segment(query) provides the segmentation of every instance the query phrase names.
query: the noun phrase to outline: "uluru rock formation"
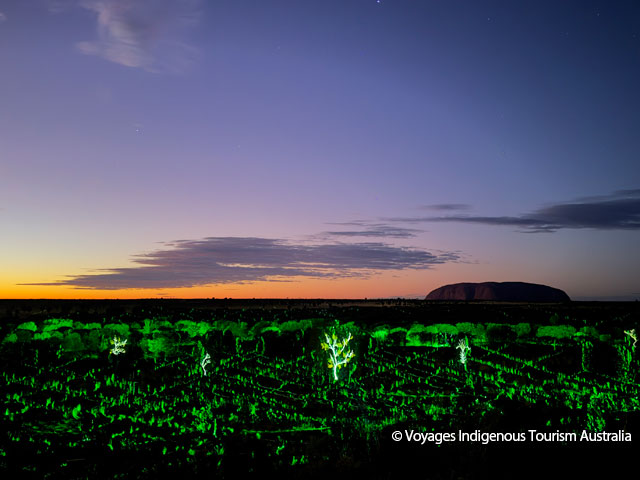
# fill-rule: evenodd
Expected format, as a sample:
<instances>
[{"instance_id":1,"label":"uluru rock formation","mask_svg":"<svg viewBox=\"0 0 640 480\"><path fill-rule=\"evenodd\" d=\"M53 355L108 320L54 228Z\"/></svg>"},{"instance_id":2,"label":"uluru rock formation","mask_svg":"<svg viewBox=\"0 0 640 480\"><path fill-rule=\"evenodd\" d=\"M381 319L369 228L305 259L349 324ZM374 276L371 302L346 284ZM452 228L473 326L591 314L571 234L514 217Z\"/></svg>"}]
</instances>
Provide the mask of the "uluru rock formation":
<instances>
[{"instance_id":1,"label":"uluru rock formation","mask_svg":"<svg viewBox=\"0 0 640 480\"><path fill-rule=\"evenodd\" d=\"M570 298L564 291L544 285L520 282L485 282L481 283L460 283L442 286L432 291L427 295L426 300L479 300L525 302L561 302L570 301Z\"/></svg>"}]
</instances>

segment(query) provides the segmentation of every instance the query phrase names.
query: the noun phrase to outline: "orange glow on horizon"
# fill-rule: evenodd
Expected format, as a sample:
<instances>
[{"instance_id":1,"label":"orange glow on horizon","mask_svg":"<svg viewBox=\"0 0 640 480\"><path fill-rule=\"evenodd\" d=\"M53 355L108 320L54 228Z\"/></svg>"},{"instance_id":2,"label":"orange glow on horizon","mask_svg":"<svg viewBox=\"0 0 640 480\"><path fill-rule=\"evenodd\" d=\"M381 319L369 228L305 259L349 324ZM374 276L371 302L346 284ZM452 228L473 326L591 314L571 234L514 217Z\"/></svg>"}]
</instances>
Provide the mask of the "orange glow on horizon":
<instances>
[{"instance_id":1,"label":"orange glow on horizon","mask_svg":"<svg viewBox=\"0 0 640 480\"><path fill-rule=\"evenodd\" d=\"M348 277L336 279L317 279L302 277L293 278L288 281L275 280L247 283L212 285L183 288L164 288L109 290L83 289L61 286L19 285L36 281L48 281L29 272L25 272L10 279L7 274L0 276L0 299L97 299L202 298L232 298L241 299L264 298L316 299L323 298L339 299L390 298L404 297L409 298L423 298L432 290L444 285L461 282L506 281L528 281L534 283L544 283L544 279L536 275L524 276L519 272L512 272L510 268L497 268L486 264L479 270L474 264L456 263L425 270L390 271L374 274L367 278L355 277ZM562 289L563 285L555 285Z\"/></svg>"},{"instance_id":2,"label":"orange glow on horizon","mask_svg":"<svg viewBox=\"0 0 640 480\"><path fill-rule=\"evenodd\" d=\"M173 288L102 290L72 288L68 286L0 285L0 298L5 299L127 299L150 298L235 298L240 299L263 298L331 298L335 299L415 297L425 296L430 290L442 284L442 278L432 272L405 272L400 275L396 271L375 275L369 278L345 278L336 280L318 279L294 279L290 281L264 281L242 284L215 285L186 288Z\"/></svg>"}]
</instances>

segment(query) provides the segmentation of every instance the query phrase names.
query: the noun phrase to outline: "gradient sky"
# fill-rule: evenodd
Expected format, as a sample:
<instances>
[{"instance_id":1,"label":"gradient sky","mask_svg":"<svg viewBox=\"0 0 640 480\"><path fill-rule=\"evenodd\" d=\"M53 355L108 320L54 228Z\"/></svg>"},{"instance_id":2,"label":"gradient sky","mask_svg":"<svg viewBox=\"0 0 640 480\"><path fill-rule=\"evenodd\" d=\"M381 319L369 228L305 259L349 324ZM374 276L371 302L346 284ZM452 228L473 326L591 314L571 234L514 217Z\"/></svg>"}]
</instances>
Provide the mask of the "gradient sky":
<instances>
[{"instance_id":1,"label":"gradient sky","mask_svg":"<svg viewBox=\"0 0 640 480\"><path fill-rule=\"evenodd\" d=\"M310 298L421 297L442 284L469 281L522 281L547 284L564 290L574 299L640 299L640 4L635 1L540 1L260 0L3 0L0 4L0 298L269 297Z\"/></svg>"}]
</instances>

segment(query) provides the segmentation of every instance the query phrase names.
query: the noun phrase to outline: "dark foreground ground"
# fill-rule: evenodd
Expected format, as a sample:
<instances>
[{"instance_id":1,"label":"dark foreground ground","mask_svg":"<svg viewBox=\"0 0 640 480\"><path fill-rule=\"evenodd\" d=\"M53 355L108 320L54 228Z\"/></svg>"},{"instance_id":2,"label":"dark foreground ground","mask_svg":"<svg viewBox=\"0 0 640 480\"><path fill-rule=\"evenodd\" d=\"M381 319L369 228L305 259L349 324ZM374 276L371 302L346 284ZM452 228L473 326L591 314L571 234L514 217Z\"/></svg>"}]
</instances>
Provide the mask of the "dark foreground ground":
<instances>
[{"instance_id":1,"label":"dark foreground ground","mask_svg":"<svg viewBox=\"0 0 640 480\"><path fill-rule=\"evenodd\" d=\"M498 303L432 303L421 301L160 300L120 301L0 301L0 360L2 364L0 427L0 478L151 478L180 475L184 478L241 478L249 474L287 478L357 478L492 479L620 476L622 472L634 472L640 440L640 390L635 332L640 330L639 303L502 304ZM330 363L331 344L342 353L336 381ZM476 436L461 440L460 432Z\"/></svg>"}]
</instances>

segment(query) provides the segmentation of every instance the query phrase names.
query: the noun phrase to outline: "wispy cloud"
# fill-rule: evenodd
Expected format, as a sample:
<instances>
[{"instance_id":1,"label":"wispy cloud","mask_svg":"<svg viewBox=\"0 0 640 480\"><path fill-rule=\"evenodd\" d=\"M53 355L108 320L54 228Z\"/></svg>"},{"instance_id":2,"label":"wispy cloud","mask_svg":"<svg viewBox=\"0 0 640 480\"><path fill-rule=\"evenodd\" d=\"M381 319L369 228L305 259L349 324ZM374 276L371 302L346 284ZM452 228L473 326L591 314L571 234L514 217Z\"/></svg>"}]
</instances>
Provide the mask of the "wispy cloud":
<instances>
[{"instance_id":1,"label":"wispy cloud","mask_svg":"<svg viewBox=\"0 0 640 480\"><path fill-rule=\"evenodd\" d=\"M372 223L360 221L352 221L354 222L331 223L326 224L333 225L359 228L359 230L329 231L324 232L319 236L332 237L367 237L390 238L411 238L416 236L416 234L422 232L422 230L401 227L380 223Z\"/></svg>"},{"instance_id":2,"label":"wispy cloud","mask_svg":"<svg viewBox=\"0 0 640 480\"><path fill-rule=\"evenodd\" d=\"M47 285L70 286L78 288L111 290L133 288L152 288L156 289L189 287L213 284L243 283L264 280L276 281L291 280L295 277L320 278L367 277L376 272L411 269L428 269L434 265L457 261L460 255L456 252L440 252L436 254L420 249L397 247L382 243L336 243L316 245L306 245L275 239L244 237L210 237L200 240L182 240L164 244L167 248L134 257L135 267L107 269L94 274L72 276L67 279L51 283L31 283L22 285Z\"/></svg>"},{"instance_id":3,"label":"wispy cloud","mask_svg":"<svg viewBox=\"0 0 640 480\"><path fill-rule=\"evenodd\" d=\"M472 207L467 204L433 204L431 205L425 205L421 207L422 209L442 211L468 210Z\"/></svg>"},{"instance_id":4,"label":"wispy cloud","mask_svg":"<svg viewBox=\"0 0 640 480\"><path fill-rule=\"evenodd\" d=\"M0 23L2 23L6 21L7 19L6 13L5 15L4 13L0 11Z\"/></svg>"},{"instance_id":5,"label":"wispy cloud","mask_svg":"<svg viewBox=\"0 0 640 480\"><path fill-rule=\"evenodd\" d=\"M96 14L97 26L97 38L76 43L78 50L87 55L95 55L124 66L142 68L149 71L179 73L188 68L197 58L198 50L181 39L185 32L197 24L200 18L200 0L79 0L79 6Z\"/></svg>"},{"instance_id":6,"label":"wispy cloud","mask_svg":"<svg viewBox=\"0 0 640 480\"><path fill-rule=\"evenodd\" d=\"M404 217L384 218L383 221L403 222L412 224L426 222L455 222L518 227L520 231L528 233L553 232L563 229L582 229L587 228L603 230L640 230L640 189L633 190L621 190L605 196L583 198L569 203L555 204L538 209L531 213L518 216L481 216L455 215L436 217Z\"/></svg>"}]
</instances>

